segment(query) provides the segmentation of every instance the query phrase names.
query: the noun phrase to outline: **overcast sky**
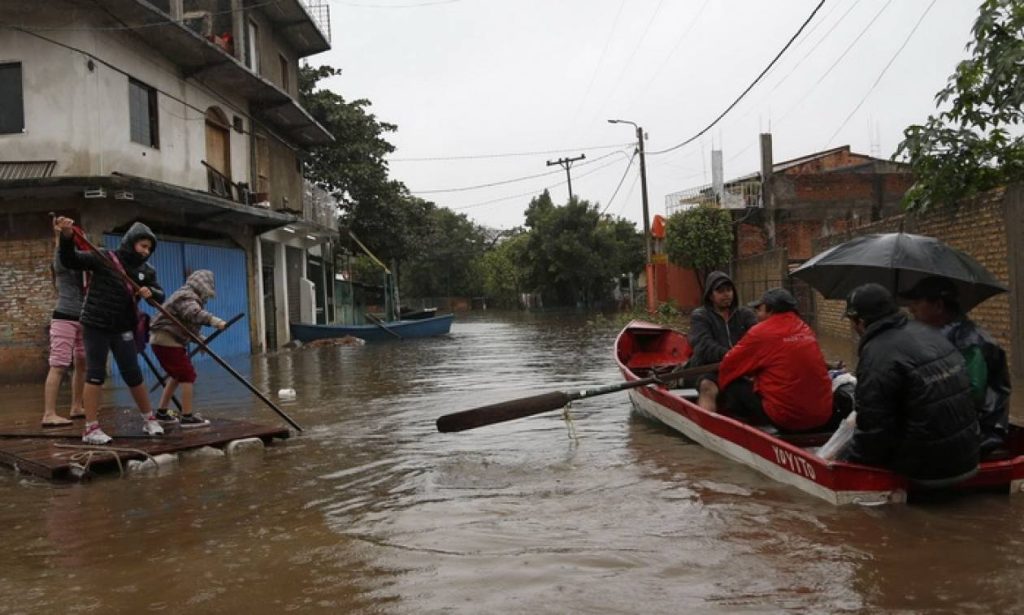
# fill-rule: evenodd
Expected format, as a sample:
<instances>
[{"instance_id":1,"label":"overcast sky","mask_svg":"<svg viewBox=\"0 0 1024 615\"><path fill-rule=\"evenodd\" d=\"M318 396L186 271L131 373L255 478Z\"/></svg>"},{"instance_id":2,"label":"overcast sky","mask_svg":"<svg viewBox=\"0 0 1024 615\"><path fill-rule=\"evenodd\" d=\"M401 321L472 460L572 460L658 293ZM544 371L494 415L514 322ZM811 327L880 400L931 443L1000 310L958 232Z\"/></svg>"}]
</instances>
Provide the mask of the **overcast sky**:
<instances>
[{"instance_id":1,"label":"overcast sky","mask_svg":"<svg viewBox=\"0 0 1024 615\"><path fill-rule=\"evenodd\" d=\"M310 58L310 62L343 68L343 75L321 83L350 100L368 98L378 119L399 126L388 138L397 148L390 160L391 174L416 194L494 228L520 226L529 199L549 186L556 204L568 199L565 170L546 161L587 155L572 167L573 194L641 225L642 207L638 160L626 171L636 142L633 126L607 124L609 117L634 121L645 129L650 216L665 213L665 195L710 182L710 150L723 149L726 179L758 170L758 133L772 131L776 162L848 143L854 151L889 158L908 124L922 122L934 109L934 96L963 58L978 4L975 0L828 0L774 67L721 122L692 144L657 155L700 132L752 82L812 13L817 0L330 0L333 50ZM469 187L506 182L485 189Z\"/></svg>"}]
</instances>

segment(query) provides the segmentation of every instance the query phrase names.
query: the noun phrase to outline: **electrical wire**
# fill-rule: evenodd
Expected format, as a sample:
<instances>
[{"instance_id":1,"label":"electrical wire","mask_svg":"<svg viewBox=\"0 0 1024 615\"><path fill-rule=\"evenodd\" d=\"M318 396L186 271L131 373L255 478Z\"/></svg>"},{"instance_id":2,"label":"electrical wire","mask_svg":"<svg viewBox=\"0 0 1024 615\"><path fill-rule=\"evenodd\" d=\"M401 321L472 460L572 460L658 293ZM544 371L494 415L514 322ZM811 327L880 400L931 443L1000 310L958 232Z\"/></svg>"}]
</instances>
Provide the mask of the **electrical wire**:
<instances>
[{"instance_id":1,"label":"electrical wire","mask_svg":"<svg viewBox=\"0 0 1024 615\"><path fill-rule=\"evenodd\" d=\"M504 158L511 157L524 157L528 156L557 154L569 152L582 152L606 149L621 148L634 145L634 142L585 147L566 148L554 150L489 154L460 155L448 156L436 156L401 158L388 158L389 162L427 162L484 159Z\"/></svg>"},{"instance_id":2,"label":"electrical wire","mask_svg":"<svg viewBox=\"0 0 1024 615\"><path fill-rule=\"evenodd\" d=\"M704 0L693 18L678 38L671 51L667 54L662 62L645 85L639 90L634 98L634 103L637 98L644 97L649 88L660 75L678 49L687 38L690 32L699 20L710 0ZM635 106L631 104L630 107Z\"/></svg>"},{"instance_id":3,"label":"electrical wire","mask_svg":"<svg viewBox=\"0 0 1024 615\"><path fill-rule=\"evenodd\" d=\"M888 8L892 4L892 0L888 0L874 16L829 67L810 88L807 92L798 102L779 118L780 123L786 119L794 110L798 108L832 71L845 57L878 19Z\"/></svg>"},{"instance_id":4,"label":"electrical wire","mask_svg":"<svg viewBox=\"0 0 1024 615\"><path fill-rule=\"evenodd\" d=\"M678 149L696 140L712 128L739 103L776 63L800 35L824 4L826 0L820 0L798 29L760 74L741 92L739 96L707 126L691 137L669 148L647 153L651 155L661 155Z\"/></svg>"},{"instance_id":5,"label":"electrical wire","mask_svg":"<svg viewBox=\"0 0 1024 615\"><path fill-rule=\"evenodd\" d=\"M578 118L585 104L589 98L589 95L592 89L611 43L611 39L625 4L627 0L621 0L619 7L606 37L604 46L596 64L590 80L587 87L573 116L574 118Z\"/></svg>"},{"instance_id":6,"label":"electrical wire","mask_svg":"<svg viewBox=\"0 0 1024 615\"><path fill-rule=\"evenodd\" d=\"M558 169L541 173L481 184L454 188L423 190L411 191L412 194L419 195L470 191L478 189L494 187L562 173L563 169ZM625 156L625 152L615 151L577 165L579 167L589 165L619 153Z\"/></svg>"},{"instance_id":7,"label":"electrical wire","mask_svg":"<svg viewBox=\"0 0 1024 615\"><path fill-rule=\"evenodd\" d=\"M605 206L600 213L602 215L606 212L613 202L629 172L632 167L633 162L637 154L635 153L629 160L627 166L612 195L608 200Z\"/></svg>"},{"instance_id":8,"label":"electrical wire","mask_svg":"<svg viewBox=\"0 0 1024 615\"><path fill-rule=\"evenodd\" d=\"M927 15L935 4L937 0L932 0L923 12L903 42L893 55L889 61L883 68L871 86L855 107L831 136L826 143L826 145L834 139L861 107L882 79L887 71L907 45Z\"/></svg>"},{"instance_id":9,"label":"electrical wire","mask_svg":"<svg viewBox=\"0 0 1024 615\"><path fill-rule=\"evenodd\" d=\"M449 207L455 211L460 211L523 197L536 195L538 190L532 190L531 191L488 200L457 207ZM617 160L613 160L608 163L599 166L577 176L577 180L586 177L606 168L617 162ZM568 179L553 184L539 188L539 190L549 190L559 187L568 183Z\"/></svg>"}]
</instances>

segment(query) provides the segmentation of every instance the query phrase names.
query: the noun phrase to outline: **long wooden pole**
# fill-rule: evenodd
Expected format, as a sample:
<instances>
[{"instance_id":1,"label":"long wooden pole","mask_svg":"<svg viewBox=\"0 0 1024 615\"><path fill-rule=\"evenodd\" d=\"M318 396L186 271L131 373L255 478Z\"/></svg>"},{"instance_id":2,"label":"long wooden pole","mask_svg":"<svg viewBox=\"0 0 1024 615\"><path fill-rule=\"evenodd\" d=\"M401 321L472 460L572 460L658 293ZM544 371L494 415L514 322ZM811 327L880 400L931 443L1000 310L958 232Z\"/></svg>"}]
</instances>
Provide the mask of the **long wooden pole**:
<instances>
[{"instance_id":1,"label":"long wooden pole","mask_svg":"<svg viewBox=\"0 0 1024 615\"><path fill-rule=\"evenodd\" d=\"M147 301L165 317L183 331L205 352L227 371L246 387L290 425L298 431L303 431L301 426L297 423L218 355L209 348L201 337L192 331L172 315L156 300L148 297ZM72 227L72 231L113 270L119 273L136 293L140 291L140 285L125 272L119 269L106 254L85 237L84 233L78 227Z\"/></svg>"},{"instance_id":2,"label":"long wooden pole","mask_svg":"<svg viewBox=\"0 0 1024 615\"><path fill-rule=\"evenodd\" d=\"M435 423L439 432L445 433L462 431L516 419L562 408L572 401L616 392L655 383L674 381L718 370L720 364L716 363L697 367L681 369L664 374L617 384L569 392L556 391L525 398L521 398L440 416Z\"/></svg>"}]
</instances>

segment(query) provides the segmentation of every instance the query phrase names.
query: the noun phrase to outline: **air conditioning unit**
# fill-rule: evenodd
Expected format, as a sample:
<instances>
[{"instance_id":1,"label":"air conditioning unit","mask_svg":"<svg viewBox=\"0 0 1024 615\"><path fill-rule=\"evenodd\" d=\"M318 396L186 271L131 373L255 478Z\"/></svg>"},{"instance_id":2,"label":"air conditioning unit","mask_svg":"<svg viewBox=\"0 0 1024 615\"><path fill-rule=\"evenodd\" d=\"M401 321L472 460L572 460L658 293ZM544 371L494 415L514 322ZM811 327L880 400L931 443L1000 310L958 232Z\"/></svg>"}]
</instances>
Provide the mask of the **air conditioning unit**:
<instances>
[{"instance_id":1,"label":"air conditioning unit","mask_svg":"<svg viewBox=\"0 0 1024 615\"><path fill-rule=\"evenodd\" d=\"M205 38L212 36L213 32L213 22L211 13L208 11L190 11L183 14L182 23Z\"/></svg>"}]
</instances>

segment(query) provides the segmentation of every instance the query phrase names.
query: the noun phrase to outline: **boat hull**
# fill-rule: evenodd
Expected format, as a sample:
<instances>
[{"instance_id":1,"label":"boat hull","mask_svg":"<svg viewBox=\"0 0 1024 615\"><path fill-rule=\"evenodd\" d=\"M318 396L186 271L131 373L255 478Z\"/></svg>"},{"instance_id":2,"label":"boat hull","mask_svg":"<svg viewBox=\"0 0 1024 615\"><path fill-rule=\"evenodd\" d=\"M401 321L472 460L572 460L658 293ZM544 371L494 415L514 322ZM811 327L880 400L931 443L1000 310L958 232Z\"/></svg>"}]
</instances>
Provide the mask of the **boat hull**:
<instances>
[{"instance_id":1,"label":"boat hull","mask_svg":"<svg viewBox=\"0 0 1024 615\"><path fill-rule=\"evenodd\" d=\"M397 341L401 339L432 337L449 333L454 317L453 313L426 319L392 321L379 325L375 324L359 325L316 325L291 323L290 328L292 337L304 343L321 339L338 338L348 336L356 337L369 342Z\"/></svg>"},{"instance_id":2,"label":"boat hull","mask_svg":"<svg viewBox=\"0 0 1024 615\"><path fill-rule=\"evenodd\" d=\"M634 408L641 414L662 423L699 444L728 458L748 466L775 480L837 505L852 504L868 505L906 502L910 485L906 479L885 469L843 462L823 460L814 453L815 447L807 445L808 437L776 435L721 414L708 412L675 390L658 385L631 389L629 395ZM616 341L616 358L624 378L629 381L648 375L644 371L654 367L662 369L685 362L690 353L684 335L654 324L634 321L623 329ZM1014 428L1010 454L999 460L983 462L976 477L962 484L960 488L996 488L1011 493L1019 493L1024 485L1024 441L1020 428Z\"/></svg>"}]
</instances>

